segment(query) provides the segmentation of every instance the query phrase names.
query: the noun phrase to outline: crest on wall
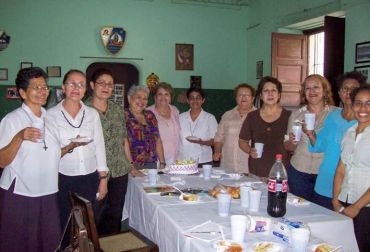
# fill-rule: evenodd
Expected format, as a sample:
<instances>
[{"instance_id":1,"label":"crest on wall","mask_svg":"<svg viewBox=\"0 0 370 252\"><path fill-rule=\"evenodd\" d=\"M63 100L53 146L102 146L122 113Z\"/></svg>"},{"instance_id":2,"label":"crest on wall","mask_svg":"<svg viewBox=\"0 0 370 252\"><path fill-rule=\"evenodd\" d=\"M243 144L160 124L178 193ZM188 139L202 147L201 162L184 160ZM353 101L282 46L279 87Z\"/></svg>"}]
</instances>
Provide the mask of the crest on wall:
<instances>
[{"instance_id":1,"label":"crest on wall","mask_svg":"<svg viewBox=\"0 0 370 252\"><path fill-rule=\"evenodd\" d=\"M5 31L0 30L0 51L4 50L5 49L6 49L10 42L10 36L8 36L5 32Z\"/></svg>"},{"instance_id":2,"label":"crest on wall","mask_svg":"<svg viewBox=\"0 0 370 252\"><path fill-rule=\"evenodd\" d=\"M103 27L100 32L100 35L104 46L108 52L114 55L118 53L121 50L124 45L126 37L126 32L123 28L119 27Z\"/></svg>"}]
</instances>

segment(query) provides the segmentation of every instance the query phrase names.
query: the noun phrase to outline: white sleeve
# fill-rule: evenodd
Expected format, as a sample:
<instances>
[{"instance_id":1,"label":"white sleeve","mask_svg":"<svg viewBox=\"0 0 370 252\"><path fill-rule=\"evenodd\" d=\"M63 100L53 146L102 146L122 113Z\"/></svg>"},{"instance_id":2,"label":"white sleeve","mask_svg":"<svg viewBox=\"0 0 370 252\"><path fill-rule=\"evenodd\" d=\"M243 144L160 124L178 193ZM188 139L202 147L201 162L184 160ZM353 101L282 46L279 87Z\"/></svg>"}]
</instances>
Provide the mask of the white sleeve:
<instances>
[{"instance_id":1,"label":"white sleeve","mask_svg":"<svg viewBox=\"0 0 370 252\"><path fill-rule=\"evenodd\" d=\"M106 163L106 155L104 139L103 132L99 115L95 110L93 110L94 116L94 141L96 152L95 156L96 154L97 168L98 172L103 171L109 171L109 170Z\"/></svg>"},{"instance_id":2,"label":"white sleeve","mask_svg":"<svg viewBox=\"0 0 370 252\"><path fill-rule=\"evenodd\" d=\"M13 138L15 134L14 133L14 128L13 128L11 120L7 120L9 119L6 117L0 122L0 149L3 148L9 144Z\"/></svg>"},{"instance_id":3,"label":"white sleeve","mask_svg":"<svg viewBox=\"0 0 370 252\"><path fill-rule=\"evenodd\" d=\"M217 131L218 125L217 121L213 115L210 115L208 119L209 135L210 139L213 139L215 136Z\"/></svg>"}]
</instances>

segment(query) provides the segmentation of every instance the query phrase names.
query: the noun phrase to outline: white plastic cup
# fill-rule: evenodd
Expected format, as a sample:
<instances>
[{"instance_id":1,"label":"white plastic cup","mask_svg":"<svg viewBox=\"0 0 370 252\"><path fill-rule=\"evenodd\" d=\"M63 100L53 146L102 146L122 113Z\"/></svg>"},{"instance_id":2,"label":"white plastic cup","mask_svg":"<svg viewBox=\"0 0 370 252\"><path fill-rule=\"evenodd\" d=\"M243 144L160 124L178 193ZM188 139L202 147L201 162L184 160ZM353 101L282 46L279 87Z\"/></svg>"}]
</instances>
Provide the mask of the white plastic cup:
<instances>
[{"instance_id":1,"label":"white plastic cup","mask_svg":"<svg viewBox=\"0 0 370 252\"><path fill-rule=\"evenodd\" d=\"M44 122L38 121L34 121L36 122L32 122L31 127L39 129L41 132L41 137L39 140L38 138L36 142L41 143L43 142L44 134Z\"/></svg>"},{"instance_id":2,"label":"white plastic cup","mask_svg":"<svg viewBox=\"0 0 370 252\"><path fill-rule=\"evenodd\" d=\"M227 217L229 214L230 207L231 201L231 195L227 193L221 193L217 195L218 201L218 215L221 217Z\"/></svg>"},{"instance_id":3,"label":"white plastic cup","mask_svg":"<svg viewBox=\"0 0 370 252\"><path fill-rule=\"evenodd\" d=\"M158 173L157 169L149 169L148 172L149 185L153 186L156 185L157 179L157 173Z\"/></svg>"},{"instance_id":4,"label":"white plastic cup","mask_svg":"<svg viewBox=\"0 0 370 252\"><path fill-rule=\"evenodd\" d=\"M300 140L302 136L302 126L300 125L294 125L292 128L292 133L293 133L295 137L295 141L298 141L296 142L300 141Z\"/></svg>"},{"instance_id":5,"label":"white plastic cup","mask_svg":"<svg viewBox=\"0 0 370 252\"><path fill-rule=\"evenodd\" d=\"M313 113L305 113L304 118L306 126L306 129L309 130L314 130L315 124L315 114Z\"/></svg>"},{"instance_id":6,"label":"white plastic cup","mask_svg":"<svg viewBox=\"0 0 370 252\"><path fill-rule=\"evenodd\" d=\"M248 221L247 216L243 215L232 215L230 218L231 222L231 226L232 240L239 243L243 243L245 238L245 231L246 233L247 225Z\"/></svg>"},{"instance_id":7,"label":"white plastic cup","mask_svg":"<svg viewBox=\"0 0 370 252\"><path fill-rule=\"evenodd\" d=\"M203 168L203 172L204 180L209 180L211 175L212 167L212 165L206 164L208 165L203 165L202 168Z\"/></svg>"},{"instance_id":8,"label":"white plastic cup","mask_svg":"<svg viewBox=\"0 0 370 252\"><path fill-rule=\"evenodd\" d=\"M253 190L249 191L249 212L258 212L259 210L260 203L262 192L258 190Z\"/></svg>"},{"instance_id":9,"label":"white plastic cup","mask_svg":"<svg viewBox=\"0 0 370 252\"><path fill-rule=\"evenodd\" d=\"M261 158L262 156L264 144L262 143L254 143L255 148L257 153L257 158Z\"/></svg>"},{"instance_id":10,"label":"white plastic cup","mask_svg":"<svg viewBox=\"0 0 370 252\"><path fill-rule=\"evenodd\" d=\"M295 228L291 230L291 244L294 252L305 252L307 249L308 244L310 236L310 230L307 228Z\"/></svg>"},{"instance_id":11,"label":"white plastic cup","mask_svg":"<svg viewBox=\"0 0 370 252\"><path fill-rule=\"evenodd\" d=\"M253 190L251 186L241 186L240 189L240 197L241 207L243 207L247 208L249 205L249 191Z\"/></svg>"}]
</instances>

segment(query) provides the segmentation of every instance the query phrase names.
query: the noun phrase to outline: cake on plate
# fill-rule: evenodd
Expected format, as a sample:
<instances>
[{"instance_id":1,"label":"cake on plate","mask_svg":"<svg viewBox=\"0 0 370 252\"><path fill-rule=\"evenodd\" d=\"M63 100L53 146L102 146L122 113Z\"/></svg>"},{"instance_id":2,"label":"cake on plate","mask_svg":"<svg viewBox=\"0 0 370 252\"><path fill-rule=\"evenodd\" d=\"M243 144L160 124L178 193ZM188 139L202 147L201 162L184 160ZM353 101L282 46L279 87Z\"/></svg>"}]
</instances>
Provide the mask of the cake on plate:
<instances>
[{"instance_id":1,"label":"cake on plate","mask_svg":"<svg viewBox=\"0 0 370 252\"><path fill-rule=\"evenodd\" d=\"M191 174L198 173L199 171L197 162L193 160L181 160L183 161L177 160L175 163L168 166L168 173L171 174Z\"/></svg>"}]
</instances>

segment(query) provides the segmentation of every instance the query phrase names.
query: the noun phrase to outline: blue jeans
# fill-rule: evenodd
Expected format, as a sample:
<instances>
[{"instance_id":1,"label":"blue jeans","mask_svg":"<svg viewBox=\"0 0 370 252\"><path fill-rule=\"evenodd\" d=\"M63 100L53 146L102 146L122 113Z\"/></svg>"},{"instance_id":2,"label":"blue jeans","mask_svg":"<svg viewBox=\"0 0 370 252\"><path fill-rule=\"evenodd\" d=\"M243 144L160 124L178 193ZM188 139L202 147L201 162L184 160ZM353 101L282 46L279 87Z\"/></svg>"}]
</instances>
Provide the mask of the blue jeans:
<instances>
[{"instance_id":1,"label":"blue jeans","mask_svg":"<svg viewBox=\"0 0 370 252\"><path fill-rule=\"evenodd\" d=\"M301 197L309 201L313 201L313 196L314 188L317 176L317 174L310 174L301 172L297 170L290 164L287 170L288 176L288 181L289 189L290 193L291 193L299 197Z\"/></svg>"}]
</instances>

